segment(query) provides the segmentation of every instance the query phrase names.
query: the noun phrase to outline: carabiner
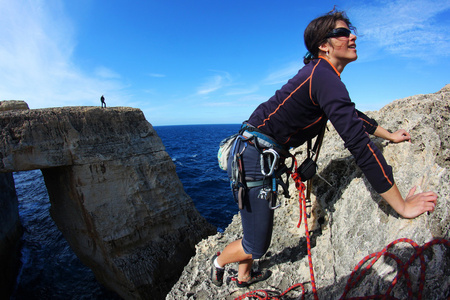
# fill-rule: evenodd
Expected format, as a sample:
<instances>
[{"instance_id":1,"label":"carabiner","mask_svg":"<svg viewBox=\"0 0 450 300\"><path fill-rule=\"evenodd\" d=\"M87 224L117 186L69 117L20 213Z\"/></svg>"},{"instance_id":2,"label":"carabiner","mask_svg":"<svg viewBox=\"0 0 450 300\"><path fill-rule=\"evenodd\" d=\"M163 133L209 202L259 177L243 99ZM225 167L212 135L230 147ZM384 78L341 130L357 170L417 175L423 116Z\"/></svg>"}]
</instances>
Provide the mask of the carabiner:
<instances>
[{"instance_id":1,"label":"carabiner","mask_svg":"<svg viewBox=\"0 0 450 300\"><path fill-rule=\"evenodd\" d=\"M269 207L270 210L274 210L280 207L281 205L281 203L277 204L277 193L272 191L270 194L270 199L268 199L268 203Z\"/></svg>"},{"instance_id":2,"label":"carabiner","mask_svg":"<svg viewBox=\"0 0 450 300\"><path fill-rule=\"evenodd\" d=\"M271 176L277 168L278 166L279 154L273 149L267 149L263 151L263 152L260 156L261 171L262 175L267 176ZM273 155L273 160L271 160L270 155L268 157L269 172L266 173L265 170L264 165L265 167L264 160L264 156L267 154L269 154Z\"/></svg>"}]
</instances>

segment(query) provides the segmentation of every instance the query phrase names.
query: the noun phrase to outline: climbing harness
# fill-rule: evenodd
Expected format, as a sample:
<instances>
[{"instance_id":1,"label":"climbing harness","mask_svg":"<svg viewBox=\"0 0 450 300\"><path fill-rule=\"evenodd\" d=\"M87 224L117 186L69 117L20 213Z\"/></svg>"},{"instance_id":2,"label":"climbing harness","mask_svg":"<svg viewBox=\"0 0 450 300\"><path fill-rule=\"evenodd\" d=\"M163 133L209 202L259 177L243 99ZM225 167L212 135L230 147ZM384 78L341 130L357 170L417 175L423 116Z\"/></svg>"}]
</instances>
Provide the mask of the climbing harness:
<instances>
[{"instance_id":1,"label":"climbing harness","mask_svg":"<svg viewBox=\"0 0 450 300\"><path fill-rule=\"evenodd\" d=\"M263 183L270 182L267 184L264 183L257 198L264 199L268 202L269 208L273 210L281 206L281 204L277 204L278 194L278 186L280 185L283 189L283 194L289 197L287 185L282 182L281 175L286 172L284 161L284 159L290 157L291 155L288 150L277 142L271 137L265 134L258 129L248 123L244 123L241 130L243 136L250 140L258 151L260 152L260 161L261 173L264 177Z\"/></svg>"},{"instance_id":2,"label":"climbing harness","mask_svg":"<svg viewBox=\"0 0 450 300\"><path fill-rule=\"evenodd\" d=\"M290 157L289 151L283 146L279 144L276 140L271 137L267 135L257 128L246 122L244 122L241 128L241 134L246 138L253 141L256 147L260 149L273 149L283 157Z\"/></svg>"},{"instance_id":3,"label":"climbing harness","mask_svg":"<svg viewBox=\"0 0 450 300\"><path fill-rule=\"evenodd\" d=\"M278 196L278 186L282 188L284 197L289 198L288 183L289 178L287 175L284 183L281 176L286 173L292 173L293 162L289 168L285 163L285 159L293 157L288 150L277 142L271 137L265 134L255 127L245 122L238 133L223 140L220 144L218 155L219 165L222 169L226 170L225 157L231 156L232 161L231 166L231 186L235 200L239 204L239 208L243 209L243 200L248 189L262 186L258 198L265 199L268 203L270 209L276 209L282 205L277 202ZM315 142L314 147L311 147L312 142L308 139L308 144L307 157L300 167L296 167L296 171L303 180L308 182L307 199L309 209L311 206L310 194L312 185L311 178L316 174L317 168L317 159L325 131L327 125L323 125ZM260 154L260 161L261 173L265 178L262 180L255 181L250 178L246 178L243 170L242 159L242 155L246 148L250 144L255 147ZM246 144L238 154L236 146L239 140L241 140Z\"/></svg>"},{"instance_id":4,"label":"climbing harness","mask_svg":"<svg viewBox=\"0 0 450 300\"><path fill-rule=\"evenodd\" d=\"M231 161L231 178L230 182L235 200L238 203L239 209L243 209L243 201L248 189L256 187L262 187L257 197L267 201L270 209L277 209L281 204L277 204L278 190L278 186L283 187L283 194L288 196L288 191L287 184L282 183L281 175L286 172L286 168L284 162L286 155L290 155L288 151L278 144L275 140L259 131L249 124L244 123L239 133L235 136L228 139L233 139L233 145L229 147L230 149L229 153ZM255 147L259 153L260 157L261 173L264 176L262 180L254 180L251 178L246 178L243 169L242 156L245 150L250 145ZM238 151L238 141L244 142L244 145L240 151ZM230 141L225 140L220 143L224 145ZM221 156L225 155L223 150Z\"/></svg>"}]
</instances>

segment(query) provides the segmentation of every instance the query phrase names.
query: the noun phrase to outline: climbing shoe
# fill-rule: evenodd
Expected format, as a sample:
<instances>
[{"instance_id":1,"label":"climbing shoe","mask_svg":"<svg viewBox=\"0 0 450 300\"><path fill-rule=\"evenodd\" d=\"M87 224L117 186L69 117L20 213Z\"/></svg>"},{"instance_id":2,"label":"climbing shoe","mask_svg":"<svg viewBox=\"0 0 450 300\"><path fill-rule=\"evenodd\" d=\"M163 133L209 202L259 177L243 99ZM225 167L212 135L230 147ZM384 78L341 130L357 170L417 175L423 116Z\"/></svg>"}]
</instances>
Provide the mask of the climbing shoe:
<instances>
[{"instance_id":1,"label":"climbing shoe","mask_svg":"<svg viewBox=\"0 0 450 300\"><path fill-rule=\"evenodd\" d=\"M247 281L239 281L237 277L234 277L233 280L236 281L237 286L242 288L243 287L247 287L253 284L258 282L263 281L269 278L271 274L271 272L267 270L257 271L253 271L252 269L250 279Z\"/></svg>"},{"instance_id":2,"label":"climbing shoe","mask_svg":"<svg viewBox=\"0 0 450 300\"><path fill-rule=\"evenodd\" d=\"M215 255L214 255L211 261L212 264L210 278L213 284L214 284L217 286L221 286L223 283L223 275L224 277L225 268L217 268L214 263L215 260L219 253Z\"/></svg>"}]
</instances>

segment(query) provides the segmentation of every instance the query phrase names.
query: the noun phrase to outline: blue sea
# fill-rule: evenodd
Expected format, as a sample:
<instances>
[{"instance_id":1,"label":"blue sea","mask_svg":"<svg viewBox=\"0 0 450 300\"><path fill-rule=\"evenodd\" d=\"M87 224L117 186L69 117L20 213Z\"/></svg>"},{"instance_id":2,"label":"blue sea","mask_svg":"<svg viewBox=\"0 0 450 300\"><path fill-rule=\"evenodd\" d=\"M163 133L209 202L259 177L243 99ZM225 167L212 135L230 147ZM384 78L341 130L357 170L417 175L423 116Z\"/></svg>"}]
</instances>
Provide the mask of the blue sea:
<instances>
[{"instance_id":1,"label":"blue sea","mask_svg":"<svg viewBox=\"0 0 450 300\"><path fill-rule=\"evenodd\" d=\"M47 299L121 299L115 294L107 290L97 282L91 270L82 264L73 252L51 218L49 213L50 203L42 175L40 170L13 173L19 202L19 212L24 231L22 253L22 266L17 282L17 286L12 299L42 300ZM199 212L220 231L224 230L238 210L230 191L227 174L218 167L217 158L218 145L222 139L237 132L240 127L239 123L232 125L193 125L171 126L154 126L155 130L161 138L168 152L176 166L176 170L186 192L192 199Z\"/></svg>"}]
</instances>

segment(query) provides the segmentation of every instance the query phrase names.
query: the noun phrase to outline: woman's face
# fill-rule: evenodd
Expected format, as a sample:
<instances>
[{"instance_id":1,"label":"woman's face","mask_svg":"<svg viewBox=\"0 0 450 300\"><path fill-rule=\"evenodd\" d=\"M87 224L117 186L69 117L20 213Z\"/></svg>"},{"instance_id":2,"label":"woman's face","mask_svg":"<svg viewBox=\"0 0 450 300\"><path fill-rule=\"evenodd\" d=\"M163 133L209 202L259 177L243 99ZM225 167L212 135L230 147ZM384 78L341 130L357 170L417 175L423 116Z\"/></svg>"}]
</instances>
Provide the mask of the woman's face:
<instances>
[{"instance_id":1,"label":"woman's face","mask_svg":"<svg viewBox=\"0 0 450 300\"><path fill-rule=\"evenodd\" d=\"M348 37L344 36L329 37L327 44L328 58L333 64L341 72L347 64L357 59L356 42L356 36L351 33ZM348 29L347 24L343 21L339 20L336 24L335 28L344 28Z\"/></svg>"}]
</instances>

